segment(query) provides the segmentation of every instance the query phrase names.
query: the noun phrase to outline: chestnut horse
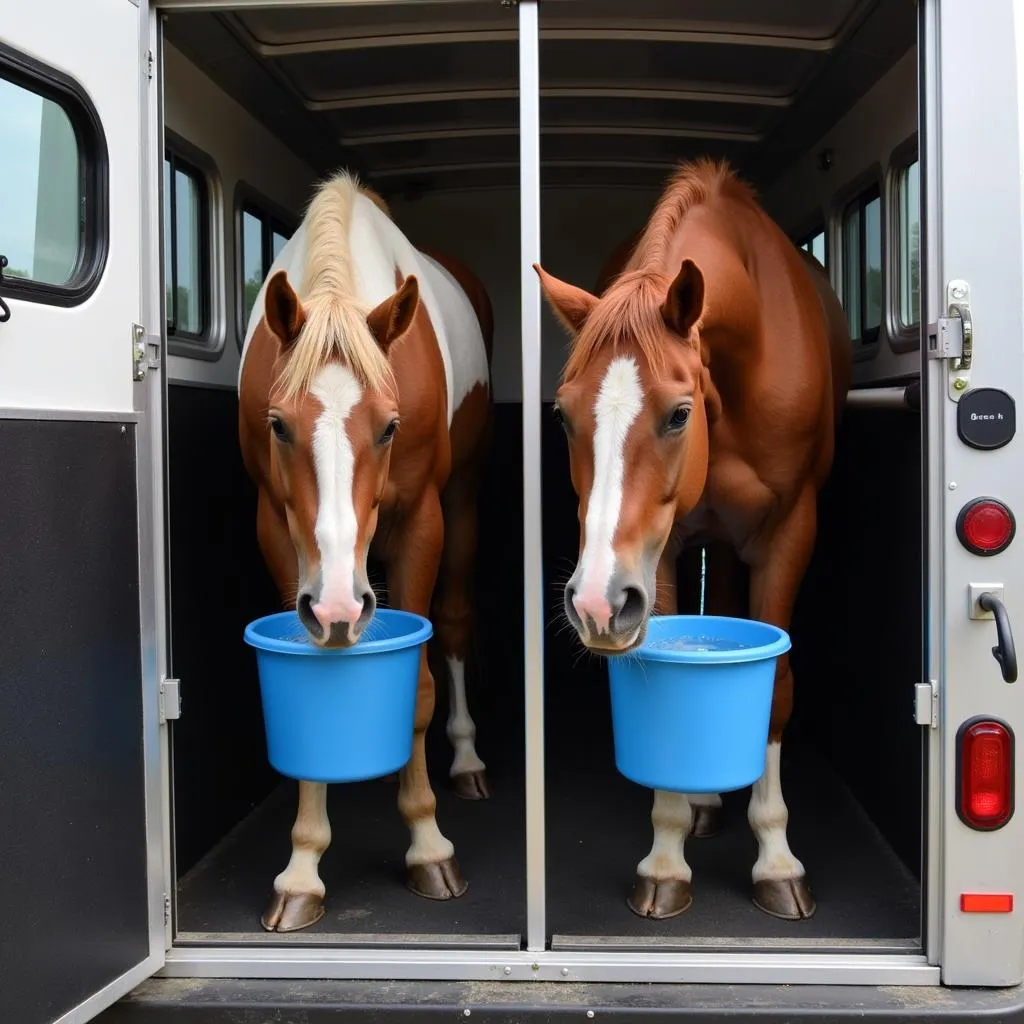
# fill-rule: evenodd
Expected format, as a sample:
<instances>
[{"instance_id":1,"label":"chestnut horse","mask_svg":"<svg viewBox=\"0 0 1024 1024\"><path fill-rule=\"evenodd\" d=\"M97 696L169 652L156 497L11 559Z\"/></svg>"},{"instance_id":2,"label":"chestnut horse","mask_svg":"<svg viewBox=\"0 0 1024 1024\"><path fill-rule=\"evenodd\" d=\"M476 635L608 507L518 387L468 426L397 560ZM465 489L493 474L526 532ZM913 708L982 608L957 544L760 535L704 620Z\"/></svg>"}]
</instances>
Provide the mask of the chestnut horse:
<instances>
[{"instance_id":1,"label":"chestnut horse","mask_svg":"<svg viewBox=\"0 0 1024 1024\"><path fill-rule=\"evenodd\" d=\"M643 643L649 615L678 612L677 562L682 550L708 545L706 613L745 615L788 629L796 595L815 546L817 495L832 465L835 432L851 372L851 348L844 313L819 263L797 250L727 165L703 160L684 165L675 173L635 244L620 246L616 266L605 268L605 292L599 297L537 269L548 302L574 339L555 405L568 439L573 484L579 499L580 544L578 562L564 592L564 610L585 646L604 655L620 655ZM792 921L811 916L815 908L803 866L790 850L780 775L781 738L793 705L793 677L786 654L777 663L765 773L752 789L747 816L760 850L752 870L754 903L767 913ZM638 915L661 919L684 912L692 902L691 870L684 857L684 837L714 832L721 802L719 795L654 792L653 847L639 865L629 905ZM749 568L749 602L741 602L740 563Z\"/></svg>"},{"instance_id":2,"label":"chestnut horse","mask_svg":"<svg viewBox=\"0 0 1024 1024\"><path fill-rule=\"evenodd\" d=\"M313 644L344 647L355 643L373 619L377 599L367 579L368 552L383 563L391 605L423 615L432 615L450 674L450 709L447 732L455 750L451 773L457 794L471 799L488 796L483 765L475 750L475 727L467 708L464 671L471 623L471 589L476 547L478 481L491 423L489 365L493 320L489 299L479 280L452 259L417 252L392 221L382 200L343 172L319 187L299 228L274 262L251 313L239 377L239 433L244 462L258 489L257 533L262 554L287 607L294 607ZM412 758L399 774L398 807L412 835L406 858L408 887L435 900L460 896L466 889L451 842L439 831L425 759L425 734L435 706L434 683L424 650L420 666ZM325 890L317 866L330 841L325 785L301 781L290 862L274 882L274 895L261 921L267 930L294 931L322 918Z\"/></svg>"}]
</instances>

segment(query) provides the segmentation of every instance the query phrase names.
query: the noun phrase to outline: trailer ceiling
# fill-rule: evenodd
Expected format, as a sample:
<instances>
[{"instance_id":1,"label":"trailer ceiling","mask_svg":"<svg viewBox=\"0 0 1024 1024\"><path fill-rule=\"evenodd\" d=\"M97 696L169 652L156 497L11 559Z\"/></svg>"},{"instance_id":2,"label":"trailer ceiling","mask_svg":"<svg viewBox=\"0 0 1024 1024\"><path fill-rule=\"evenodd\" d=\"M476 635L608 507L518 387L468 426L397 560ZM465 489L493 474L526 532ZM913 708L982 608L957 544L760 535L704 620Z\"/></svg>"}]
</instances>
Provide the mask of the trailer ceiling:
<instances>
[{"instance_id":1,"label":"trailer ceiling","mask_svg":"<svg viewBox=\"0 0 1024 1024\"><path fill-rule=\"evenodd\" d=\"M728 157L753 181L766 182L817 141L916 41L916 0L617 0L543 0L540 7L541 55L542 180L545 185L657 187L678 159L705 154ZM393 5L295 6L170 13L165 37L322 174L345 164L355 169L387 196L437 190L518 186L517 11L497 0L483 2L425 2Z\"/></svg>"}]
</instances>

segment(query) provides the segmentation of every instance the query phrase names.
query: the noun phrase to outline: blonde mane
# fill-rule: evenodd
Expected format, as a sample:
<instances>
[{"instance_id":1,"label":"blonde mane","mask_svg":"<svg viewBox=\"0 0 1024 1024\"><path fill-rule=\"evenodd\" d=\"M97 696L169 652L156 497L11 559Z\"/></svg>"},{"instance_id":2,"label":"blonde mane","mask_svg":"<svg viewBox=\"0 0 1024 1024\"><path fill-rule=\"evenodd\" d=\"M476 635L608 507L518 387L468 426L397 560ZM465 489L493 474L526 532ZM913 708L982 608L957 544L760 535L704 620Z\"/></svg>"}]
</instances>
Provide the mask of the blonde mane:
<instances>
[{"instance_id":1,"label":"blonde mane","mask_svg":"<svg viewBox=\"0 0 1024 1024\"><path fill-rule=\"evenodd\" d=\"M311 387L318 372L333 359L341 360L368 390L378 393L395 393L395 384L391 367L366 322L370 310L356 296L351 252L349 248L349 228L356 198L361 192L387 214L387 209L382 199L365 187L349 171L341 171L322 184L312 199L305 215L306 245L303 292L300 296L306 319L275 387L287 400L303 394Z\"/></svg>"},{"instance_id":2,"label":"blonde mane","mask_svg":"<svg viewBox=\"0 0 1024 1024\"><path fill-rule=\"evenodd\" d=\"M753 190L736 176L727 162L702 158L681 164L670 179L642 234L636 244L623 272L613 279L601 300L593 309L576 338L563 372L563 379L570 379L582 371L598 352L610 345L614 351L627 344L635 344L655 373L664 367L663 346L665 325L659 310L674 275L667 272L665 264L672 239L687 214L695 207L721 196L756 205ZM699 320L690 335L691 344L698 345Z\"/></svg>"}]
</instances>

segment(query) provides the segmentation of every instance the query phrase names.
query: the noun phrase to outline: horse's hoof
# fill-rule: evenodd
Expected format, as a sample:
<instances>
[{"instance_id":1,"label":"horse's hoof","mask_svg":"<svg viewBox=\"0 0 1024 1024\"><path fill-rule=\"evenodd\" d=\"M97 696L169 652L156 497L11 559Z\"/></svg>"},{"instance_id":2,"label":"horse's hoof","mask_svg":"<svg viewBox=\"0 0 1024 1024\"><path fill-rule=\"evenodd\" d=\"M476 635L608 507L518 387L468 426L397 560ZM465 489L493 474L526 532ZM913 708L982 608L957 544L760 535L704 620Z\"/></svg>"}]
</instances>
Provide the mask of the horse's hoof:
<instances>
[{"instance_id":1,"label":"horse's hoof","mask_svg":"<svg viewBox=\"0 0 1024 1024\"><path fill-rule=\"evenodd\" d=\"M314 894L285 895L275 892L270 904L261 919L262 926L266 931L283 933L297 931L317 923L324 915L323 898Z\"/></svg>"},{"instance_id":2,"label":"horse's hoof","mask_svg":"<svg viewBox=\"0 0 1024 1024\"><path fill-rule=\"evenodd\" d=\"M690 833L694 838L706 838L716 835L723 828L723 815L722 808L717 806L695 806L693 810L693 821Z\"/></svg>"},{"instance_id":3,"label":"horse's hoof","mask_svg":"<svg viewBox=\"0 0 1024 1024\"><path fill-rule=\"evenodd\" d=\"M626 903L632 911L639 916L659 920L663 920L677 916L688 910L693 901L691 882L681 880L665 880L660 882L638 875L635 882L633 891Z\"/></svg>"},{"instance_id":4,"label":"horse's hoof","mask_svg":"<svg viewBox=\"0 0 1024 1024\"><path fill-rule=\"evenodd\" d=\"M754 883L753 902L762 911L776 918L794 921L811 918L817 909L805 877L795 879L779 880L762 880Z\"/></svg>"},{"instance_id":5,"label":"horse's hoof","mask_svg":"<svg viewBox=\"0 0 1024 1024\"><path fill-rule=\"evenodd\" d=\"M446 900L462 896L468 888L468 884L463 877L457 862L454 857L442 862L408 866L407 871L407 886L414 893L429 899Z\"/></svg>"},{"instance_id":6,"label":"horse's hoof","mask_svg":"<svg viewBox=\"0 0 1024 1024\"><path fill-rule=\"evenodd\" d=\"M452 787L456 796L466 800L485 800L490 798L490 792L485 771L480 770L455 774L451 777Z\"/></svg>"}]
</instances>

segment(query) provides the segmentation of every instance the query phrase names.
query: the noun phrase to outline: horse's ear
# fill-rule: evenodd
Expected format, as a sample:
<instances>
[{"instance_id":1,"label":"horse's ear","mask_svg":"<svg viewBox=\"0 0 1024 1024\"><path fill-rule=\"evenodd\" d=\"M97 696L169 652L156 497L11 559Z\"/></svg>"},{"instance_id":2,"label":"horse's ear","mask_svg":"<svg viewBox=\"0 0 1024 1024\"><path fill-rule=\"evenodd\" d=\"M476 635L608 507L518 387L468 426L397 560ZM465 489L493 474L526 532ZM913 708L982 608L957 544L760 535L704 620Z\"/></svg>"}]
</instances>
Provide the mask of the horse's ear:
<instances>
[{"instance_id":1,"label":"horse's ear","mask_svg":"<svg viewBox=\"0 0 1024 1024\"><path fill-rule=\"evenodd\" d=\"M264 302L264 313L267 325L280 341L283 347L288 348L295 342L305 322L305 313L298 297L288 281L286 271L280 269L268 282Z\"/></svg>"},{"instance_id":2,"label":"horse's ear","mask_svg":"<svg viewBox=\"0 0 1024 1024\"><path fill-rule=\"evenodd\" d=\"M402 338L411 329L419 304L419 293L417 277L410 275L404 281L398 291L374 308L367 317L367 325L386 355L392 344Z\"/></svg>"},{"instance_id":3,"label":"horse's ear","mask_svg":"<svg viewBox=\"0 0 1024 1024\"><path fill-rule=\"evenodd\" d=\"M668 289L667 296L661 308L662 316L668 328L683 338L688 338L691 330L702 314L704 301L704 279L701 271L691 259L684 259L679 272Z\"/></svg>"},{"instance_id":4,"label":"horse's ear","mask_svg":"<svg viewBox=\"0 0 1024 1024\"><path fill-rule=\"evenodd\" d=\"M552 310L572 335L578 333L589 314L599 301L597 297L582 289L562 281L549 274L538 264L532 264L540 279L541 287Z\"/></svg>"}]
</instances>

